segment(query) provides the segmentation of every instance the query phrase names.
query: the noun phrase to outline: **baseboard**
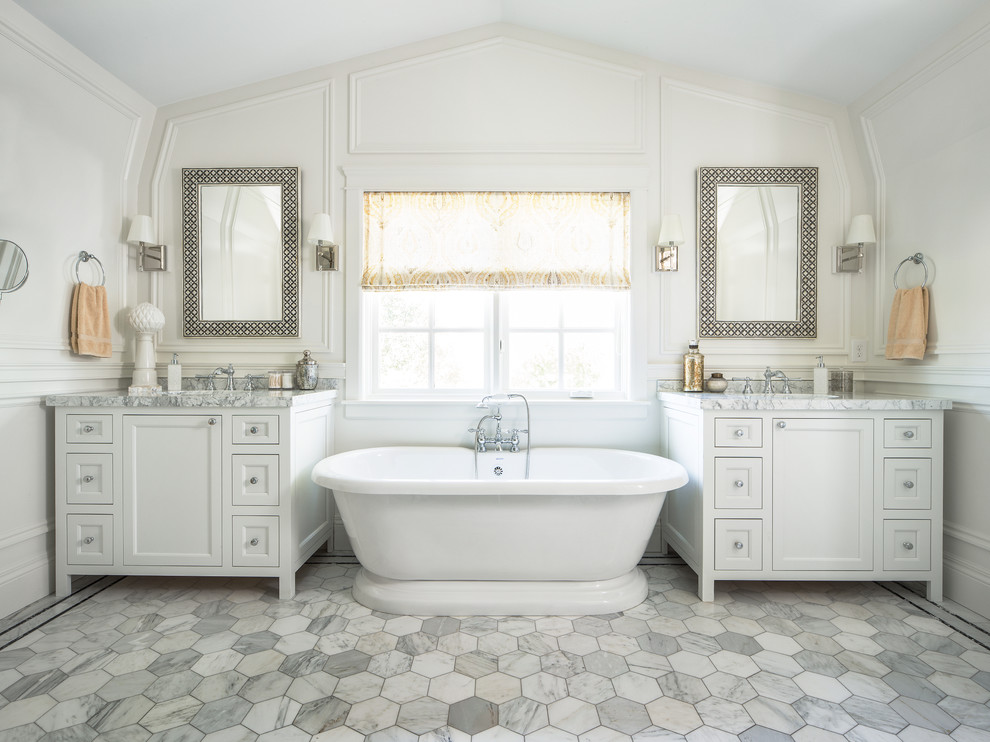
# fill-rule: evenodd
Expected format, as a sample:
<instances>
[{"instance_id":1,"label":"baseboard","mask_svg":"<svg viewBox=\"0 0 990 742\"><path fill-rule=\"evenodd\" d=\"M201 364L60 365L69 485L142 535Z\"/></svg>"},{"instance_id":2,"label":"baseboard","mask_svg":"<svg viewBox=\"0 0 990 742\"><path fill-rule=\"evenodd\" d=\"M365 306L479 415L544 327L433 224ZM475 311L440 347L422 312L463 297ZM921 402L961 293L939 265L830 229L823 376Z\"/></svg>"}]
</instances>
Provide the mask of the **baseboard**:
<instances>
[{"instance_id":1,"label":"baseboard","mask_svg":"<svg viewBox=\"0 0 990 742\"><path fill-rule=\"evenodd\" d=\"M16 566L0 575L0 617L9 615L34 602L51 594L53 581L51 560L46 556Z\"/></svg>"},{"instance_id":2,"label":"baseboard","mask_svg":"<svg viewBox=\"0 0 990 742\"><path fill-rule=\"evenodd\" d=\"M990 573L978 566L957 558L950 554L945 554L943 564L943 588L945 597L983 616L990 616Z\"/></svg>"}]
</instances>

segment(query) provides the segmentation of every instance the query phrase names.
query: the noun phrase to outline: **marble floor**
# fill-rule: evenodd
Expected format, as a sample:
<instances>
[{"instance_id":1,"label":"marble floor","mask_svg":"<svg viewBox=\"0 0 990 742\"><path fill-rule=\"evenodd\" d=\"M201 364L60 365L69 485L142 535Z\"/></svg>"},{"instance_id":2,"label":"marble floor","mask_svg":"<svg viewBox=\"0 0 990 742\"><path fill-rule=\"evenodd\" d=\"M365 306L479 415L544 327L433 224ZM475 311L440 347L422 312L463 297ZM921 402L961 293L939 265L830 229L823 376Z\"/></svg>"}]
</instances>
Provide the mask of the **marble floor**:
<instances>
[{"instance_id":1,"label":"marble floor","mask_svg":"<svg viewBox=\"0 0 990 742\"><path fill-rule=\"evenodd\" d=\"M353 601L349 587L357 567L322 556L300 570L296 600L279 601L274 580L107 577L80 581L71 600L37 604L0 623L0 735L2 742L100 740L175 742L263 740L373 741L566 740L585 742L657 739L720 740L990 740L990 627L985 618L950 604L939 608L903 585L868 583L720 583L713 604L697 600L693 572L673 558L646 565L652 591L646 602L620 614L600 616L439 617L400 616L370 611Z\"/></svg>"}]
</instances>

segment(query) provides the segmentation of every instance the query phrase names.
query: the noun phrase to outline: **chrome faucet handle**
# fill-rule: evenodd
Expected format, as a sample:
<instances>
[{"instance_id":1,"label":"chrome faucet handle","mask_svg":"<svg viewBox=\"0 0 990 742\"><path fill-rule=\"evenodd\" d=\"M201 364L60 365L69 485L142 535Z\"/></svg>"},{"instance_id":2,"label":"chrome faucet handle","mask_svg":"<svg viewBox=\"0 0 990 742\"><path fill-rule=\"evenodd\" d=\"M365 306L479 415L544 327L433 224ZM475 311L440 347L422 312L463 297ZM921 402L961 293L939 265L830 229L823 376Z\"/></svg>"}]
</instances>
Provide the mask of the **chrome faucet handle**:
<instances>
[{"instance_id":1,"label":"chrome faucet handle","mask_svg":"<svg viewBox=\"0 0 990 742\"><path fill-rule=\"evenodd\" d=\"M254 381L262 379L267 379L267 374L245 374L246 386L246 390L250 392L254 392Z\"/></svg>"},{"instance_id":2,"label":"chrome faucet handle","mask_svg":"<svg viewBox=\"0 0 990 742\"><path fill-rule=\"evenodd\" d=\"M215 391L214 375L212 374L197 374L194 378L201 379L206 379L207 391Z\"/></svg>"},{"instance_id":3,"label":"chrome faucet handle","mask_svg":"<svg viewBox=\"0 0 990 742\"><path fill-rule=\"evenodd\" d=\"M744 381L745 383L742 393L745 394L749 394L753 393L751 383L753 378L749 377L732 377L731 380L734 381Z\"/></svg>"}]
</instances>

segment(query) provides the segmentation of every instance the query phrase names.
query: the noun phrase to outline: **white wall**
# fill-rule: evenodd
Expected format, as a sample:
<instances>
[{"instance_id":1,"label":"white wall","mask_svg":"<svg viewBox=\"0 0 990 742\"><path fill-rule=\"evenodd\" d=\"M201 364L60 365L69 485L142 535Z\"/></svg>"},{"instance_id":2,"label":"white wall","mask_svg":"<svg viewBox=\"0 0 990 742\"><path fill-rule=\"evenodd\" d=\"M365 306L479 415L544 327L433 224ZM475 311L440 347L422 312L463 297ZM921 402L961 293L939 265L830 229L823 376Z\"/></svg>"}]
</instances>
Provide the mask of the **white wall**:
<instances>
[{"instance_id":1,"label":"white wall","mask_svg":"<svg viewBox=\"0 0 990 742\"><path fill-rule=\"evenodd\" d=\"M329 208L344 255L340 274L315 273L309 246L303 248L303 330L299 340L184 340L179 327L181 281L178 269L156 278L150 296L157 296L168 319L159 358L178 352L188 367L200 372L232 360L239 371L289 368L307 347L321 363L321 374L347 380L338 440L343 448L393 439L400 426L415 429L418 442L448 442L461 435L473 406L448 425L414 406L355 404L362 188L517 188L616 187L633 192L634 400L653 401L653 379L679 377L679 358L696 332L695 175L700 165L782 164L819 167L820 244L838 243L854 202L868 201L845 108L768 88L683 69L515 27L496 24L160 109L143 171L141 191L167 244L179 245L178 177L182 167L294 164L302 168L303 235L313 213ZM704 340L709 370L755 373L770 363L807 378L815 354L844 363L849 345L849 286L859 277L835 276L829 271L829 250L823 247L819 262L819 338L793 341ZM658 448L655 404L644 412L614 420L614 408L604 410L597 443L612 446L638 439L642 451ZM655 274L649 260L662 212L680 212L689 236L679 273ZM563 421L595 423L593 404L554 411Z\"/></svg>"},{"instance_id":2,"label":"white wall","mask_svg":"<svg viewBox=\"0 0 990 742\"><path fill-rule=\"evenodd\" d=\"M27 253L31 274L22 290L4 295L0 309L0 506L0 617L51 592L54 517L52 415L43 405L44 395L62 391L118 387L129 370L123 362L128 351L124 333L126 309L135 292L122 232L135 203L137 170L149 135L153 107L8 0L0 0L0 237L18 243ZM97 255L106 269L111 316L114 326L112 359L71 356L68 345L68 314L76 257L82 249ZM79 271L83 280L94 281L85 264Z\"/></svg>"},{"instance_id":3,"label":"white wall","mask_svg":"<svg viewBox=\"0 0 990 742\"><path fill-rule=\"evenodd\" d=\"M990 23L990 10L984 11L945 37L851 108L874 175L879 238L870 272L870 303L862 319L863 337L870 337L872 355L863 375L871 388L898 393L928 393L953 399L955 408L946 415L945 450L945 595L990 616L990 500L987 496L990 465L990 332L985 305L990 266L986 205L990 200L987 166L990 162ZM928 350L924 361L887 361L882 357L895 270L904 257L922 251L929 266L931 308ZM908 262L898 275L899 286L918 285L924 272Z\"/></svg>"}]
</instances>

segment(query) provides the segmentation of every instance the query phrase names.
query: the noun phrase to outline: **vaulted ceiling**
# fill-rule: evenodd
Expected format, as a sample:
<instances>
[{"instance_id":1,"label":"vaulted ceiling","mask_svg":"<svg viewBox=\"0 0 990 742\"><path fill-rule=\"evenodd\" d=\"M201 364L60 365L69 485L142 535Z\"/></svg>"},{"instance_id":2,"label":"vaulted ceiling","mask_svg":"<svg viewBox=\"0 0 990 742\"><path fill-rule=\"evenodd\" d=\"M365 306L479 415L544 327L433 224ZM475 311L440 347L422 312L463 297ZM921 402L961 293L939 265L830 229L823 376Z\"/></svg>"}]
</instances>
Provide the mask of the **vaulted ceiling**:
<instances>
[{"instance_id":1,"label":"vaulted ceiling","mask_svg":"<svg viewBox=\"0 0 990 742\"><path fill-rule=\"evenodd\" d=\"M988 6L990 0L15 0L18 4L158 106L486 24L507 23L705 71L733 76L841 103L853 101L943 34Z\"/></svg>"}]
</instances>

